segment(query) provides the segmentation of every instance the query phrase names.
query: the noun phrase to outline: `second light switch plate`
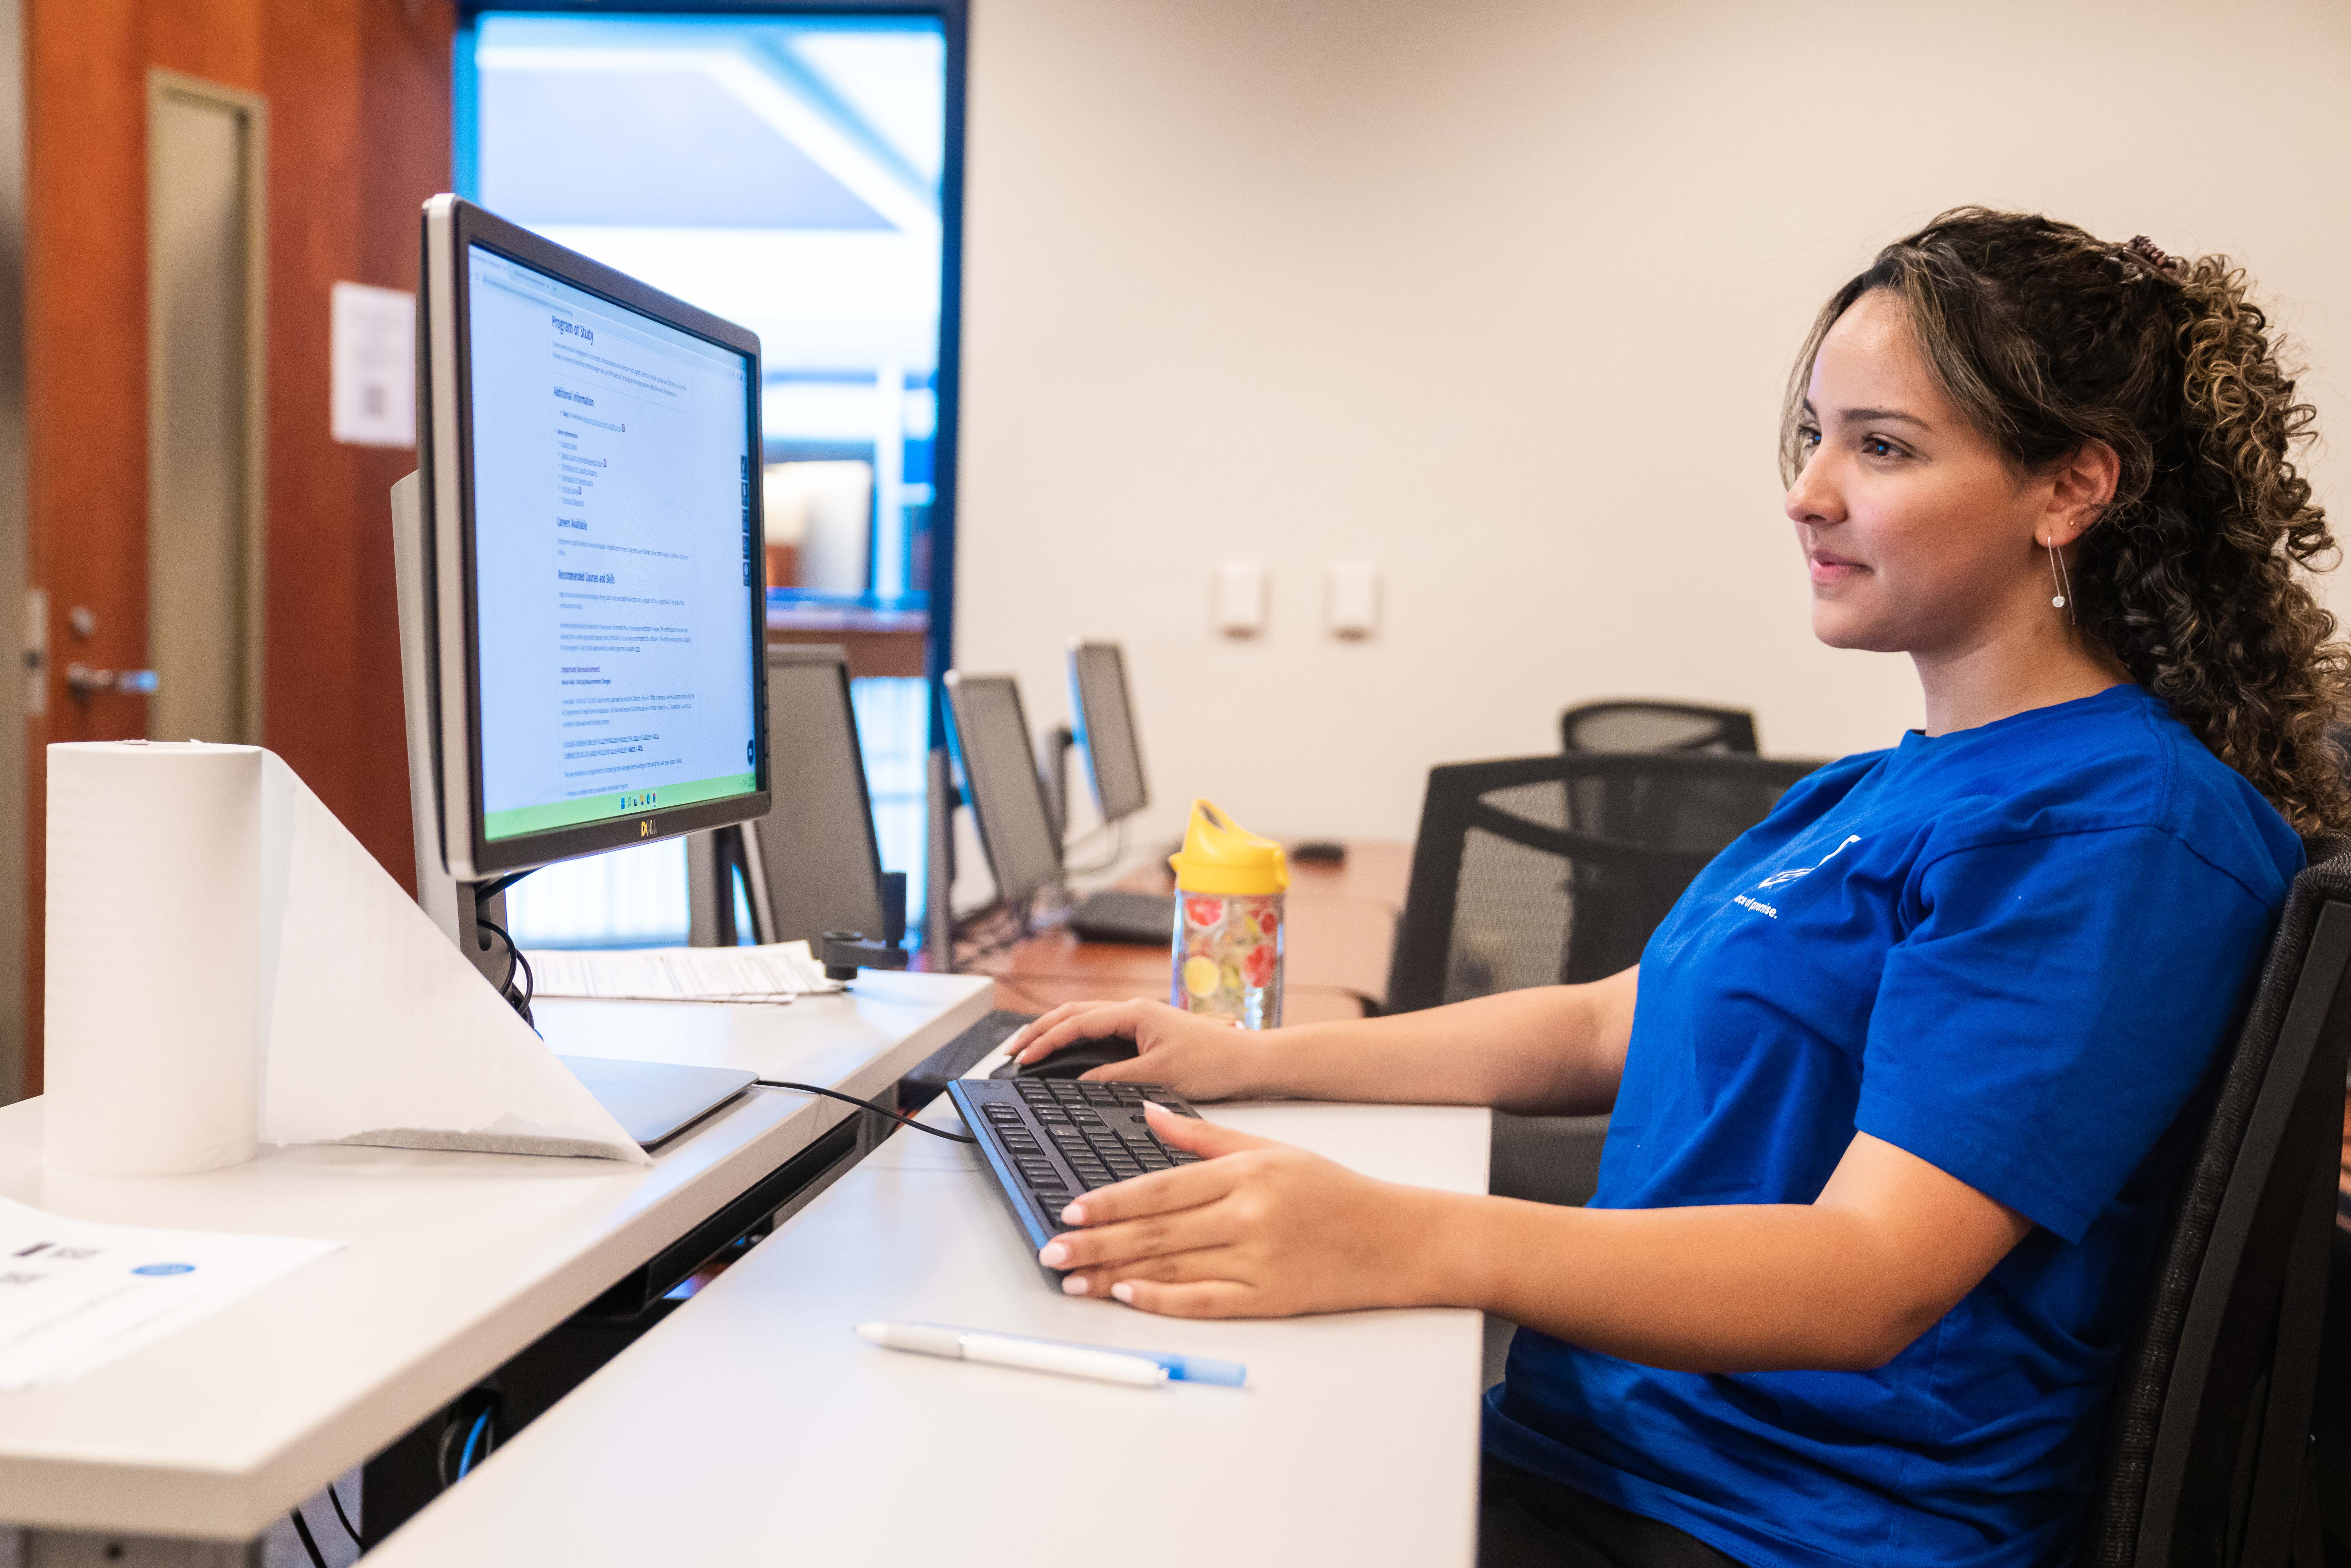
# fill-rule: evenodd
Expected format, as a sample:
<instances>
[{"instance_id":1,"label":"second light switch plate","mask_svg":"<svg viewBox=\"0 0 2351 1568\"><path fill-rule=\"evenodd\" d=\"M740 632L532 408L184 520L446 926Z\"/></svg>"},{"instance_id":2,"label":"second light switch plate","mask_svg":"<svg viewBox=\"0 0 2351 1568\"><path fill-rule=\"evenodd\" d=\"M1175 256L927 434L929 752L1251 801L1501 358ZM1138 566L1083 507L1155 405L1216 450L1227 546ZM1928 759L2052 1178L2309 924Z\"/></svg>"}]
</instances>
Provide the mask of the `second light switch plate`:
<instances>
[{"instance_id":1,"label":"second light switch plate","mask_svg":"<svg viewBox=\"0 0 2351 1568\"><path fill-rule=\"evenodd\" d=\"M1327 579L1325 599L1326 628L1332 637L1352 640L1368 639L1376 632L1379 616L1379 576L1376 567L1367 563L1342 563L1332 566Z\"/></svg>"}]
</instances>

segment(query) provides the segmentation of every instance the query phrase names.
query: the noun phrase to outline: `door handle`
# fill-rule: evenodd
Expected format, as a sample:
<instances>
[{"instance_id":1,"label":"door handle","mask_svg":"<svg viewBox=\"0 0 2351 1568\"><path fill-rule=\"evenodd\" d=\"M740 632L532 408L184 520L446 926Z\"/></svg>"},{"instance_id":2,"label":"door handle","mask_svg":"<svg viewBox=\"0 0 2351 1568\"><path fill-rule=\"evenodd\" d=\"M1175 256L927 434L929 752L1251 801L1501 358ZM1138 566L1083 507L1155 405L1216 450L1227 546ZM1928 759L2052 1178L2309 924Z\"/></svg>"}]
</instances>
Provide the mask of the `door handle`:
<instances>
[{"instance_id":1,"label":"door handle","mask_svg":"<svg viewBox=\"0 0 2351 1568\"><path fill-rule=\"evenodd\" d=\"M127 695L151 695L158 689L159 674L153 669L97 669L81 661L68 664L65 673L68 688L75 696L86 699L96 692L113 691Z\"/></svg>"}]
</instances>

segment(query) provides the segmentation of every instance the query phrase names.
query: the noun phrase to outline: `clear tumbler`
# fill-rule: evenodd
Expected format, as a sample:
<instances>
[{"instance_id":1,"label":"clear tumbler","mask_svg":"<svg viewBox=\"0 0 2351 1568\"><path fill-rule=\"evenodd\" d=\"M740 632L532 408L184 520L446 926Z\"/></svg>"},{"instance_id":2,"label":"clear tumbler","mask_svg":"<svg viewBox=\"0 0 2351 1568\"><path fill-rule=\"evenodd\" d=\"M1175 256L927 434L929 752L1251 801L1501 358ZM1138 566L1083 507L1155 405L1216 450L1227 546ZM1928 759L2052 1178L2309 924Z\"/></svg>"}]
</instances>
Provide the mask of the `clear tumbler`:
<instances>
[{"instance_id":1,"label":"clear tumbler","mask_svg":"<svg viewBox=\"0 0 2351 1568\"><path fill-rule=\"evenodd\" d=\"M1243 831L1212 803L1196 799L1183 849L1171 859L1177 888L1172 953L1171 1004L1196 1014L1228 1019L1249 1030L1278 1028L1281 1019L1286 863L1280 843Z\"/></svg>"}]
</instances>

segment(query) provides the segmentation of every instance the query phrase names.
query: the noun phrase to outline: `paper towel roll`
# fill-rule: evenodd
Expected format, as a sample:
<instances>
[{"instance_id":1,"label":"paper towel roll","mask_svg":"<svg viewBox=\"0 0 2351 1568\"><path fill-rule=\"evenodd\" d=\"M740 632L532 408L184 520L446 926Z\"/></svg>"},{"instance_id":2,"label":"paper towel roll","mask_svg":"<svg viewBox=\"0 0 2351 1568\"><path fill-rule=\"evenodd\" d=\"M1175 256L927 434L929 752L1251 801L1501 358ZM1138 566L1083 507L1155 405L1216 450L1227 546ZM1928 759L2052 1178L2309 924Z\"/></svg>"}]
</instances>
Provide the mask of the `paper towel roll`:
<instances>
[{"instance_id":1,"label":"paper towel roll","mask_svg":"<svg viewBox=\"0 0 2351 1568\"><path fill-rule=\"evenodd\" d=\"M644 1165L649 1157L463 954L277 758L264 754L265 800L287 802L283 826L270 829L276 806L265 806L266 842L282 843L283 919L272 948L277 977L268 1018L262 1135L269 1142L340 1142L435 1149L606 1157Z\"/></svg>"},{"instance_id":2,"label":"paper towel roll","mask_svg":"<svg viewBox=\"0 0 2351 1568\"><path fill-rule=\"evenodd\" d=\"M263 933L263 751L253 747L127 742L54 745L47 748L45 1020L45 1161L60 1169L110 1176L184 1173L239 1163L256 1154L261 1102L265 1019L265 946L274 950L276 932Z\"/></svg>"},{"instance_id":3,"label":"paper towel roll","mask_svg":"<svg viewBox=\"0 0 2351 1568\"><path fill-rule=\"evenodd\" d=\"M105 1175L172 1175L251 1159L257 1143L329 1142L649 1160L616 1121L280 758L255 747L124 743L49 747L47 975L47 1163L58 1169Z\"/></svg>"}]
</instances>

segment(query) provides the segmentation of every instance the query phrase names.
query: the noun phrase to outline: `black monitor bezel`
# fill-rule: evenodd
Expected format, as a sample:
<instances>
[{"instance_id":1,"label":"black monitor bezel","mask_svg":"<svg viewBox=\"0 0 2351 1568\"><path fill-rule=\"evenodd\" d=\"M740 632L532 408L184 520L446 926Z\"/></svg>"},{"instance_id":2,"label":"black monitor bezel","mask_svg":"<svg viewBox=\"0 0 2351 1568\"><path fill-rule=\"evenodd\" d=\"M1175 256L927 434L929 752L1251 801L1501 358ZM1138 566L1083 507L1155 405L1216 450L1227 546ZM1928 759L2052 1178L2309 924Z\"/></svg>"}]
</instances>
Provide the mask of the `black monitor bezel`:
<instances>
[{"instance_id":1,"label":"black monitor bezel","mask_svg":"<svg viewBox=\"0 0 2351 1568\"><path fill-rule=\"evenodd\" d=\"M841 644L769 643L764 663L770 669L778 665L827 665L837 673L847 726L847 734L876 905L881 904L883 872L854 703L853 682L848 652ZM762 874L768 873L764 852L766 839L770 830L768 822L761 823ZM777 896L771 881L768 895L771 910ZM776 802L787 813L791 807L789 798ZM778 935L776 940L793 939ZM769 821L778 813L770 811Z\"/></svg>"},{"instance_id":2,"label":"black monitor bezel","mask_svg":"<svg viewBox=\"0 0 2351 1568\"><path fill-rule=\"evenodd\" d=\"M761 465L761 350L758 335L512 224L462 198L451 198L450 208L449 312L454 329L455 445L468 789L465 831L476 879L521 871L571 858L762 817L771 807L766 684L766 595L758 542L764 535ZM470 360L470 248L475 245L749 359L745 431L755 575L747 607L750 618L757 788L748 793L492 841L485 832L475 505ZM419 284L429 293L420 303L419 454L428 536L427 570L437 570L439 518L434 471L440 441L433 416L434 383L429 362L433 226L428 203ZM444 841L451 835L443 801ZM445 671L438 684L447 699Z\"/></svg>"},{"instance_id":3,"label":"black monitor bezel","mask_svg":"<svg viewBox=\"0 0 2351 1568\"><path fill-rule=\"evenodd\" d=\"M1073 639L1067 647L1068 671L1073 715L1076 720L1076 739L1084 757L1090 784L1105 825L1140 813L1152 803L1147 769L1144 765L1130 680L1121 643ZM1088 699L1087 684L1081 673L1083 654L1104 650L1114 658L1118 690L1115 699L1123 709L1126 732L1139 799L1131 808L1113 816L1102 794L1095 738L1099 727Z\"/></svg>"},{"instance_id":4,"label":"black monitor bezel","mask_svg":"<svg viewBox=\"0 0 2351 1568\"><path fill-rule=\"evenodd\" d=\"M979 674L950 670L944 677L954 755L967 786L965 795L1000 900L1008 904L1019 904L1060 882L1063 873L1062 846L1052 830L1052 819L1042 779L1033 764L1034 736L1029 726L1017 676L1008 674ZM976 789L968 788L972 779L965 734L967 727L963 692L973 682L1001 682L1008 689L1024 743L1024 753L1031 757L1031 765L1023 770L1036 794L1038 809L1046 828L1045 838L1051 849L1051 870L1035 884L1017 894L1009 893L999 856Z\"/></svg>"}]
</instances>

